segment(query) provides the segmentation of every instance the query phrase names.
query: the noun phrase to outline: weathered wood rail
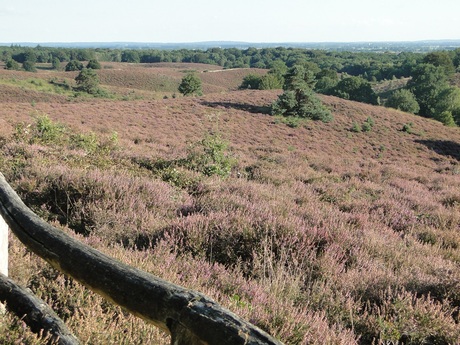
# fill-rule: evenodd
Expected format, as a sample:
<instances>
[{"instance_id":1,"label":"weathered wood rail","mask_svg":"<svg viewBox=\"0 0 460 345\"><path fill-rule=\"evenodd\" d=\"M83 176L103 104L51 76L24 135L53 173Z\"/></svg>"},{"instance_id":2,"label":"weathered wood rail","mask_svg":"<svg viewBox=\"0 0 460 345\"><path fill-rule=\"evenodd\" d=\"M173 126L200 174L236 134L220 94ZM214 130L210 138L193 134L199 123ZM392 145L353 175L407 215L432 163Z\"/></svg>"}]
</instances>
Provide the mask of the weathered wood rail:
<instances>
[{"instance_id":1,"label":"weathered wood rail","mask_svg":"<svg viewBox=\"0 0 460 345\"><path fill-rule=\"evenodd\" d=\"M216 344L222 345L255 344L283 344L257 327L242 319L204 295L168 282L140 270L117 261L67 235L60 230L43 221L26 206L6 181L0 172L0 214L13 232L26 247L45 260L53 267L73 278L117 305L161 329L171 335L171 345L193 345Z\"/></svg>"},{"instance_id":2,"label":"weathered wood rail","mask_svg":"<svg viewBox=\"0 0 460 345\"><path fill-rule=\"evenodd\" d=\"M0 299L5 301L9 310L24 320L33 332L37 333L41 333L49 339L48 343L62 345L77 345L81 343L78 340L67 327L64 323L50 307L43 301L37 297L30 291L18 285L12 280L0 273Z\"/></svg>"}]
</instances>

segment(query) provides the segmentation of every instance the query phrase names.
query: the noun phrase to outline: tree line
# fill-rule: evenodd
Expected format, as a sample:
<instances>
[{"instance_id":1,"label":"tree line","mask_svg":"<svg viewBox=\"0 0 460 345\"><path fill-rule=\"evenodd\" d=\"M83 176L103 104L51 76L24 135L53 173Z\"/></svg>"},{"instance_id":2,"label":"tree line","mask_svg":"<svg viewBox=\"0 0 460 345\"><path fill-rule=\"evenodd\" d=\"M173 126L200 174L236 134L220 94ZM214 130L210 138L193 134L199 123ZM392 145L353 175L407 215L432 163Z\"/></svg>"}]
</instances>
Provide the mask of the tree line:
<instances>
[{"instance_id":1,"label":"tree line","mask_svg":"<svg viewBox=\"0 0 460 345\"><path fill-rule=\"evenodd\" d=\"M282 47L257 49L257 48L240 49L236 48L212 48L204 50L181 49L175 50L142 49L136 50L132 49L86 48L55 48L38 46L34 48L14 46L0 47L0 59L5 62L14 61L21 64L27 61L34 63L52 63L57 60L61 62L74 60L83 61L95 60L110 62L146 63L165 62L177 62L200 63L218 65L224 68L253 68L272 69L275 63L283 62L288 68L309 61L317 70L328 69L341 73L346 73L353 76L360 76L369 81L380 81L386 79L398 78L411 76L411 72L424 58L426 54L408 52L396 53L383 53L332 51ZM442 52L452 63L454 69L460 66L460 49Z\"/></svg>"}]
</instances>

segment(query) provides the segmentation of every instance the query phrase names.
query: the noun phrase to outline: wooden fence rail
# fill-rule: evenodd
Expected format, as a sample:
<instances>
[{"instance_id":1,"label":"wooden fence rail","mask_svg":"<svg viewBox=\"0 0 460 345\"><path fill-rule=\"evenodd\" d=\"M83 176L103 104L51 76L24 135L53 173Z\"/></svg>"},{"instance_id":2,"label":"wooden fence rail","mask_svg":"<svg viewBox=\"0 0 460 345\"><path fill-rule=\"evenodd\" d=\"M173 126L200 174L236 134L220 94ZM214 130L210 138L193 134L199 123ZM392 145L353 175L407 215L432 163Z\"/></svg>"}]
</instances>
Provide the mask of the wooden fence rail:
<instances>
[{"instance_id":1,"label":"wooden fence rail","mask_svg":"<svg viewBox=\"0 0 460 345\"><path fill-rule=\"evenodd\" d=\"M24 321L34 333L39 333L48 338L48 344L67 345L77 345L81 343L78 340L67 327L64 323L50 307L43 301L37 297L29 290L18 285L12 280L0 273L0 300L5 301L9 311L11 311Z\"/></svg>"},{"instance_id":2,"label":"wooden fence rail","mask_svg":"<svg viewBox=\"0 0 460 345\"><path fill-rule=\"evenodd\" d=\"M221 345L256 344L283 344L265 332L234 314L203 294L170 283L152 275L117 261L67 235L63 232L43 221L26 206L6 181L0 172L0 214L13 232L26 247L45 260L53 267L73 278L117 305L161 329L171 335L171 344L180 345L217 344Z\"/></svg>"}]
</instances>

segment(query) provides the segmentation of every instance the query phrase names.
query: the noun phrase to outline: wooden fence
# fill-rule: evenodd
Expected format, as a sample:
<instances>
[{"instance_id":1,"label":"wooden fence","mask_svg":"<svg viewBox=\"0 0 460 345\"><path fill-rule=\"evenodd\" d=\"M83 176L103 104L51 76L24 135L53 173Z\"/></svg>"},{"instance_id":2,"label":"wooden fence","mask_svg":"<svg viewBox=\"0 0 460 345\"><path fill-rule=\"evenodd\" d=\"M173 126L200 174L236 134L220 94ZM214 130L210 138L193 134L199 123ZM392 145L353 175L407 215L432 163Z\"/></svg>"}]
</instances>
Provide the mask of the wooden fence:
<instances>
[{"instance_id":1,"label":"wooden fence","mask_svg":"<svg viewBox=\"0 0 460 345\"><path fill-rule=\"evenodd\" d=\"M34 332L37 323L60 344L79 344L77 340L53 312L41 301L6 277L7 273L7 225L26 247L45 260L53 267L83 284L88 288L135 315L156 326L171 335L171 344L180 345L217 344L221 345L256 344L283 344L265 332L234 314L203 294L175 285L145 272L117 261L65 234L42 220L27 207L5 180L4 176L0 173L0 259L2 274L0 274L0 301L6 302L6 307L22 318L25 314L34 321L25 320Z\"/></svg>"}]
</instances>

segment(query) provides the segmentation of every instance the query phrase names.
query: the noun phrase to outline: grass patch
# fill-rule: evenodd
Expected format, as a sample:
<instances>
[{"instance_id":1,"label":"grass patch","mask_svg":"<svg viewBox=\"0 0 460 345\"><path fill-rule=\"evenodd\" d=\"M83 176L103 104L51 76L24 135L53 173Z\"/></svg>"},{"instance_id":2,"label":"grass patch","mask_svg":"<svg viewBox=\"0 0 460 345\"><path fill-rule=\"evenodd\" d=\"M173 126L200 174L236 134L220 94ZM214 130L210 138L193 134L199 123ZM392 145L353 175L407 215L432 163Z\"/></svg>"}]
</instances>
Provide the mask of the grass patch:
<instances>
[{"instance_id":1,"label":"grass patch","mask_svg":"<svg viewBox=\"0 0 460 345\"><path fill-rule=\"evenodd\" d=\"M0 84L14 86L27 90L31 90L39 92L54 94L72 96L74 93L71 88L72 82L65 79L58 81L55 79L48 81L44 79L38 78L18 79L12 78L10 79L0 79Z\"/></svg>"}]
</instances>

